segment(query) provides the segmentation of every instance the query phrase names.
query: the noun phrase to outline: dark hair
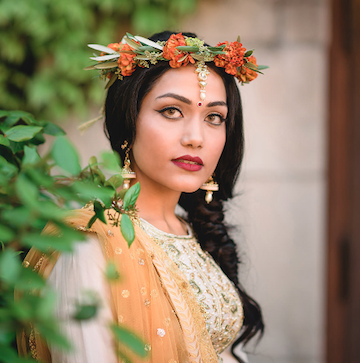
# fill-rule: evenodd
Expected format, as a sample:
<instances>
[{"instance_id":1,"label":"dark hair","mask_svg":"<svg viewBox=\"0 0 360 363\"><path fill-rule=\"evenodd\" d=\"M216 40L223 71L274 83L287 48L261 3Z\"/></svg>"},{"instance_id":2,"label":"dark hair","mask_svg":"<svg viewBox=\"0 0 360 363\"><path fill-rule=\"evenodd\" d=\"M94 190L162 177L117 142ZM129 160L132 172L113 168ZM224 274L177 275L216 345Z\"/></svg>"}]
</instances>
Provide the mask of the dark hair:
<instances>
[{"instance_id":1,"label":"dark hair","mask_svg":"<svg viewBox=\"0 0 360 363\"><path fill-rule=\"evenodd\" d=\"M226 141L225 146L215 171L215 178L219 185L219 191L214 194L214 200L208 205L204 199L204 191L200 190L193 193L182 193L179 203L188 214L187 218L192 227L203 250L208 251L227 276L236 286L244 308L244 327L241 335L232 346L232 353L238 361L243 362L234 352L234 348L240 343L246 344L258 331L262 335L264 326L260 307L255 300L248 296L238 280L238 266L240 262L236 250L236 245L228 234L228 228L224 222L223 202L233 196L233 189L239 173L243 156L244 146L242 109L240 95L238 88L233 77L210 62L208 66L221 76L225 86L227 96L228 112L226 124ZM151 90L154 84L170 67L168 62L159 62L147 68L137 68L131 76L117 81L109 88L105 105L105 131L113 149L118 152L122 160L124 160L124 151L120 147L126 139L131 145L136 135L136 122L142 101L147 93ZM168 31L156 34L149 38L154 41L166 41L172 33ZM182 33L186 36L197 37L192 33Z\"/></svg>"}]
</instances>

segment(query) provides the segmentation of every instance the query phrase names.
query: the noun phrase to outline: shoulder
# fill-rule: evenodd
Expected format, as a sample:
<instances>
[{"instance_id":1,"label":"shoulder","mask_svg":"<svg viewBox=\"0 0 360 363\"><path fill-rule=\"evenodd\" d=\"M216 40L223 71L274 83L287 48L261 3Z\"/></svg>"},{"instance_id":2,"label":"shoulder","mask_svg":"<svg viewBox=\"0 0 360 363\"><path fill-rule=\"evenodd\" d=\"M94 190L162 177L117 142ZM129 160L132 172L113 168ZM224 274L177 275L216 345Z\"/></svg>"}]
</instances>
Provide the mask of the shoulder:
<instances>
[{"instance_id":1,"label":"shoulder","mask_svg":"<svg viewBox=\"0 0 360 363\"><path fill-rule=\"evenodd\" d=\"M106 269L106 260L102 251L102 249L96 234L88 234L85 241L78 241L74 243L74 247L72 252L62 252L49 275L49 280L53 285L66 286L67 289L70 286L81 287L83 288L100 285L104 282L104 273Z\"/></svg>"}]
</instances>

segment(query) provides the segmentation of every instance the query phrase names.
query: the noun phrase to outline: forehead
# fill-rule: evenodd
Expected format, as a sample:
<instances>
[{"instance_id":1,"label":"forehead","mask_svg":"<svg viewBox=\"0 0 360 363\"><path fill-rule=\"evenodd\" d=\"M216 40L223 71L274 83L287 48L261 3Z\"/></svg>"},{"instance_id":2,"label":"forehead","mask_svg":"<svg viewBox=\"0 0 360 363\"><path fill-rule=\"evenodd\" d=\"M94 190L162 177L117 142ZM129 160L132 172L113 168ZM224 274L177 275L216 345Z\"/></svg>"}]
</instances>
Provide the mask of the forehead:
<instances>
[{"instance_id":1,"label":"forehead","mask_svg":"<svg viewBox=\"0 0 360 363\"><path fill-rule=\"evenodd\" d=\"M174 93L186 97L195 102L200 101L200 88L199 81L195 72L196 67L191 64L187 65L187 66L174 69L173 68L164 73L157 81L148 96L155 98L162 94L169 93ZM208 67L210 73L206 79L207 84L205 88L206 92L206 102L218 101L222 101L226 102L226 90L222 78L214 71Z\"/></svg>"}]
</instances>

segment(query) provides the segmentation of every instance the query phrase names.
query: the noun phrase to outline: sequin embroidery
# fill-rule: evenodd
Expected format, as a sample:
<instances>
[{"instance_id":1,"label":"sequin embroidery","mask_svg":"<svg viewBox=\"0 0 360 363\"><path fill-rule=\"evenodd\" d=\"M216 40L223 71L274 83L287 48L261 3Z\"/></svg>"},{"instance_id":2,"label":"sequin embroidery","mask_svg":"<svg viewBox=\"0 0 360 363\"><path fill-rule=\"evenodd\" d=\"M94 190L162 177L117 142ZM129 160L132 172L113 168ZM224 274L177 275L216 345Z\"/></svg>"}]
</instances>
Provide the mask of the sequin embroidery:
<instances>
[{"instance_id":1,"label":"sequin embroidery","mask_svg":"<svg viewBox=\"0 0 360 363\"><path fill-rule=\"evenodd\" d=\"M243 320L243 311L241 301L234 285L227 277L209 254L203 251L189 228L189 235L185 236L178 236L161 231L144 220L140 218L140 226L153 240L156 244L160 246L179 268L188 280L189 288L192 289L199 304L205 319L207 329L210 335L216 353L219 354L226 349L235 338L240 330Z\"/></svg>"}]
</instances>

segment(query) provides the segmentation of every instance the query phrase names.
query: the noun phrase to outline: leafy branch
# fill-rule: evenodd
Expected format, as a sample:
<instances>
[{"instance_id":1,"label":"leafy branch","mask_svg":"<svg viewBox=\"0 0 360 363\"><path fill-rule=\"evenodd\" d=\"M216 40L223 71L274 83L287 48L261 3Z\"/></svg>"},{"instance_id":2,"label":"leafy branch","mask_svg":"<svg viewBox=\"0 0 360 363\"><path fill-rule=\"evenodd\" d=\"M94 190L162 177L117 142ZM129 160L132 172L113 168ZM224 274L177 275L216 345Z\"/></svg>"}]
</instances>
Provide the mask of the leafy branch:
<instances>
[{"instance_id":1,"label":"leafy branch","mask_svg":"<svg viewBox=\"0 0 360 363\"><path fill-rule=\"evenodd\" d=\"M88 53L86 43L106 43L120 41L122 36L127 30L147 36L165 29L173 29L177 27L181 18L194 11L197 0L143 0L139 1L125 0L88 0L85 7L82 0L63 1L43 0L1 0L0 5L0 88L0 108L14 109L22 109L42 116L63 119L70 113L85 117L89 104L101 105L103 93L102 87L82 70L87 64Z\"/></svg>"},{"instance_id":2,"label":"leafy branch","mask_svg":"<svg viewBox=\"0 0 360 363\"><path fill-rule=\"evenodd\" d=\"M48 286L45 280L34 271L21 264L29 248L33 247L46 254L54 250L62 252L73 250L75 242L86 239L84 234L72 228L64 222L64 218L74 209L92 201L94 214L89 223L89 228L97 219L106 224L105 212L111 208L115 210L116 219L110 222L119 227L130 247L135 235L131 219L136 212L135 203L140 190L138 183L126 191L115 191L123 183L120 173L120 162L117 156L109 152L102 154L100 163L94 156L87 167L81 168L77 151L65 136L65 132L58 126L49 122L35 120L31 114L21 111L0 111L0 279L0 362L33 361L30 359L20 359L13 347L16 332L31 325L47 338L48 342L63 348L69 348L70 344L65 337L60 334L57 322L53 314L55 296ZM90 319L96 314L98 302L92 299L84 304L79 304L74 319ZM45 134L54 137L51 150L41 157L37 148L45 142ZM58 236L39 234L49 221L58 229ZM115 280L120 276L115 266L109 262L106 271L109 280ZM130 347L137 352L144 344L133 334L128 340ZM107 179L101 168L117 172ZM120 327L113 330L116 336L122 336L124 330ZM20 298L14 301L15 287Z\"/></svg>"}]
</instances>

